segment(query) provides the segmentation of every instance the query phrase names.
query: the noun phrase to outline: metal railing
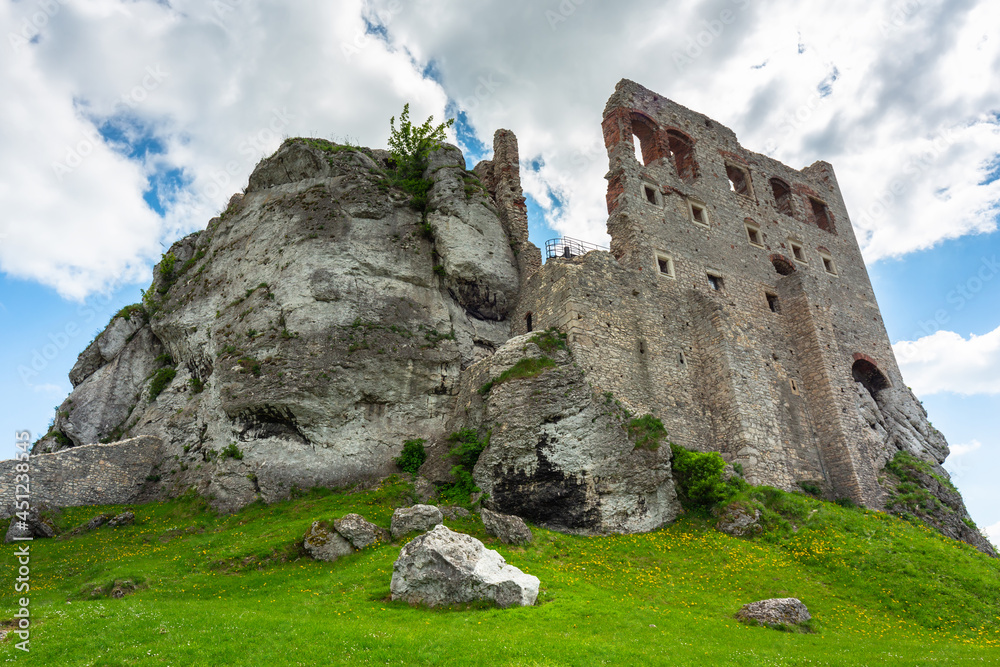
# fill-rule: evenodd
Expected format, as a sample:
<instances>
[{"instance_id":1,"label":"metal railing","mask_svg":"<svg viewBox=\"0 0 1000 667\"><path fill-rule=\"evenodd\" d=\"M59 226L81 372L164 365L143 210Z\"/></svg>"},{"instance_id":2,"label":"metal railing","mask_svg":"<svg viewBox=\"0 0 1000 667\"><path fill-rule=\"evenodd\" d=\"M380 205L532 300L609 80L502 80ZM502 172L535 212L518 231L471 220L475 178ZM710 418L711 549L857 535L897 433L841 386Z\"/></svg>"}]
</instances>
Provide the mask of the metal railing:
<instances>
[{"instance_id":1,"label":"metal railing","mask_svg":"<svg viewBox=\"0 0 1000 667\"><path fill-rule=\"evenodd\" d=\"M567 237L560 237L560 238L549 240L545 242L545 247L546 259L561 258L570 258L584 255L588 252L595 250L604 251L609 251L607 247L601 246L594 244Z\"/></svg>"}]
</instances>

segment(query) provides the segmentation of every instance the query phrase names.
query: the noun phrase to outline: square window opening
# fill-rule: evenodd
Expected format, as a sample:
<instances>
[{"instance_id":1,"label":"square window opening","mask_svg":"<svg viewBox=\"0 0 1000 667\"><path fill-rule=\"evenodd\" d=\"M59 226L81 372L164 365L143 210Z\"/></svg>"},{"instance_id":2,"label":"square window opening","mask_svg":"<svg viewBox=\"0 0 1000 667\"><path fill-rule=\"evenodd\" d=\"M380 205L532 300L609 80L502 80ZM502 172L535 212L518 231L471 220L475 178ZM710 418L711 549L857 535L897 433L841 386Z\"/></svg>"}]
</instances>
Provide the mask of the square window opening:
<instances>
[{"instance_id":1,"label":"square window opening","mask_svg":"<svg viewBox=\"0 0 1000 667\"><path fill-rule=\"evenodd\" d=\"M832 258L828 256L823 255L821 256L824 268L827 274L833 275L837 275L836 267Z\"/></svg>"},{"instance_id":2,"label":"square window opening","mask_svg":"<svg viewBox=\"0 0 1000 667\"><path fill-rule=\"evenodd\" d=\"M708 273L707 277L710 287L715 291L722 291L724 287L724 281L721 275L712 273Z\"/></svg>"},{"instance_id":3,"label":"square window opening","mask_svg":"<svg viewBox=\"0 0 1000 667\"><path fill-rule=\"evenodd\" d=\"M700 225L709 226L707 211L705 206L690 201L690 212L692 221Z\"/></svg>"},{"instance_id":4,"label":"square window opening","mask_svg":"<svg viewBox=\"0 0 1000 667\"><path fill-rule=\"evenodd\" d=\"M674 265L671 257L664 255L657 255L656 259L660 275L664 275L670 277L674 277Z\"/></svg>"},{"instance_id":5,"label":"square window opening","mask_svg":"<svg viewBox=\"0 0 1000 667\"><path fill-rule=\"evenodd\" d=\"M797 261L801 263L806 263L806 262L802 246L795 243L790 244L792 250L793 258Z\"/></svg>"},{"instance_id":6,"label":"square window opening","mask_svg":"<svg viewBox=\"0 0 1000 667\"><path fill-rule=\"evenodd\" d=\"M645 197L647 201L652 204L656 204L657 202L655 189L647 185L644 188Z\"/></svg>"},{"instance_id":7,"label":"square window opening","mask_svg":"<svg viewBox=\"0 0 1000 667\"><path fill-rule=\"evenodd\" d=\"M781 311L779 300L778 296L774 294L768 293L766 295L767 302L770 310L775 313L780 313Z\"/></svg>"},{"instance_id":8,"label":"square window opening","mask_svg":"<svg viewBox=\"0 0 1000 667\"><path fill-rule=\"evenodd\" d=\"M759 247L763 247L763 242L761 233L758 227L746 225L746 230L748 239L751 244Z\"/></svg>"}]
</instances>

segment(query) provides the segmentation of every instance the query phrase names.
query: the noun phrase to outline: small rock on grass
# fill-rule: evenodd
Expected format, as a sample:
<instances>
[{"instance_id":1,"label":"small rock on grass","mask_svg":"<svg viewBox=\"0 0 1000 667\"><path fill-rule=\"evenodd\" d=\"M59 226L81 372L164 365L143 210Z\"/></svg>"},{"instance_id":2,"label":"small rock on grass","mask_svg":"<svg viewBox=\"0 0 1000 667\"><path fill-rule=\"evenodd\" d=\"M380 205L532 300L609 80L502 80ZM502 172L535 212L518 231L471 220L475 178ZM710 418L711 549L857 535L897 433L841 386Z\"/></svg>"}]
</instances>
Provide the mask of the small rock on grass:
<instances>
[{"instance_id":1,"label":"small rock on grass","mask_svg":"<svg viewBox=\"0 0 1000 667\"><path fill-rule=\"evenodd\" d=\"M751 624L764 625L776 628L783 628L800 627L811 620L811 616L806 606L797 598L777 598L758 601L743 606L736 614L736 618L742 622Z\"/></svg>"}]
</instances>

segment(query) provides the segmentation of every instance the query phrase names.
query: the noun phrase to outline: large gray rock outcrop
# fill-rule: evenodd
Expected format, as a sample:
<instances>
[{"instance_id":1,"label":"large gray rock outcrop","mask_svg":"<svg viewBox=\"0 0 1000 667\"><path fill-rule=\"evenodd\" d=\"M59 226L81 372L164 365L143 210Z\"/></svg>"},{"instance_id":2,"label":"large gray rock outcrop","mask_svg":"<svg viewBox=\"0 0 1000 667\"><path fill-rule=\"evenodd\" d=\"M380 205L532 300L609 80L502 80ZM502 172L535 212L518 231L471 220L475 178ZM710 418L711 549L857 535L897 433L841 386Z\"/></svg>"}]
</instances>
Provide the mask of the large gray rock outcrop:
<instances>
[{"instance_id":1,"label":"large gray rock outcrop","mask_svg":"<svg viewBox=\"0 0 1000 667\"><path fill-rule=\"evenodd\" d=\"M429 530L443 522L443 515L436 506L419 504L407 508L399 508L395 510L391 520L390 530L392 537L396 539L412 532L421 532Z\"/></svg>"},{"instance_id":2,"label":"large gray rock outcrop","mask_svg":"<svg viewBox=\"0 0 1000 667\"><path fill-rule=\"evenodd\" d=\"M640 532L652 530L670 522L679 512L671 471L669 446L653 451L637 448L627 435L622 422L594 392L581 371L573 364L571 352L559 349L544 353L533 340L537 334L529 334L510 339L495 355L468 370L457 407L459 418L474 422L473 426L492 430L490 445L483 451L473 473L477 484L487 495L494 511L520 516L542 526L563 531L593 534ZM494 384L483 399L479 389L524 359L545 357L555 362L535 376Z\"/></svg>"},{"instance_id":3,"label":"large gray rock outcrop","mask_svg":"<svg viewBox=\"0 0 1000 667\"><path fill-rule=\"evenodd\" d=\"M758 601L743 606L736 614L736 618L743 622L771 626L798 626L811 620L811 616L806 606L796 598L777 598Z\"/></svg>"},{"instance_id":4,"label":"large gray rock outcrop","mask_svg":"<svg viewBox=\"0 0 1000 667\"><path fill-rule=\"evenodd\" d=\"M509 337L508 312L518 286L517 263L489 197L477 188L465 189L464 162L455 147L445 147L431 155L433 218L426 222L410 205L410 195L390 185L382 153L302 140L290 140L255 169L245 194L233 197L225 213L169 249L173 270L163 262L155 268L144 314L114 319L83 354L73 372L74 391L59 409L53 436L42 440L34 453L59 450L67 440L76 447L113 436L155 435L164 442L161 492L191 487L212 498L219 509L231 510L261 497L267 502L286 497L293 488L346 485L389 475L405 440L444 438L463 368L489 355ZM149 384L164 352L172 357L177 375L154 401L149 400ZM234 443L243 454L237 465L218 456Z\"/></svg>"},{"instance_id":5,"label":"large gray rock outcrop","mask_svg":"<svg viewBox=\"0 0 1000 667\"><path fill-rule=\"evenodd\" d=\"M538 595L539 579L508 564L499 553L486 549L482 542L468 535L454 532L443 525L439 525L431 531L419 536L403 547L394 567L390 586L392 599L431 606L458 604L484 600L492 601L501 607L534 605Z\"/></svg>"}]
</instances>

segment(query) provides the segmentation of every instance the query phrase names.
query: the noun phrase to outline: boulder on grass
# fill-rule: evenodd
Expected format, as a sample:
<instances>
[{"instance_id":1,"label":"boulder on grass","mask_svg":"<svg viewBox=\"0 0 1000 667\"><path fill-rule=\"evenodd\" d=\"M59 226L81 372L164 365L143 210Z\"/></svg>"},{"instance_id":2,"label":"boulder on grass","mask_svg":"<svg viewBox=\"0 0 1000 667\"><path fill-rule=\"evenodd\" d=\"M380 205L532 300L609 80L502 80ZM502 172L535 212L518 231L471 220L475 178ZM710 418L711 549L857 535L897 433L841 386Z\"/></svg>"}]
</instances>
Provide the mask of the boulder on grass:
<instances>
[{"instance_id":1,"label":"boulder on grass","mask_svg":"<svg viewBox=\"0 0 1000 667\"><path fill-rule=\"evenodd\" d=\"M368 521L359 514L348 514L334 522L335 531L348 540L353 547L360 550L379 542L389 542L389 533L382 528Z\"/></svg>"},{"instance_id":2,"label":"boulder on grass","mask_svg":"<svg viewBox=\"0 0 1000 667\"><path fill-rule=\"evenodd\" d=\"M747 507L740 503L733 503L723 510L716 526L718 530L731 536L742 537L761 533L761 527L759 523L760 515L760 509Z\"/></svg>"},{"instance_id":3,"label":"boulder on grass","mask_svg":"<svg viewBox=\"0 0 1000 667\"><path fill-rule=\"evenodd\" d=\"M501 607L534 605L538 595L539 579L508 564L500 554L486 548L482 542L471 536L452 531L442 524L417 537L403 548L394 566L390 587L393 600L404 600L412 604L435 606L469 603L475 601L491 601Z\"/></svg>"},{"instance_id":4,"label":"boulder on grass","mask_svg":"<svg viewBox=\"0 0 1000 667\"><path fill-rule=\"evenodd\" d=\"M799 626L811 620L811 616L803 603L798 598L778 598L758 601L745 605L737 612L736 617L741 622L772 627L788 626Z\"/></svg>"},{"instance_id":5,"label":"boulder on grass","mask_svg":"<svg viewBox=\"0 0 1000 667\"><path fill-rule=\"evenodd\" d=\"M326 522L315 521L303 539L303 546L306 551L313 559L322 561L331 562L341 557L353 553L354 549L349 541L339 534Z\"/></svg>"},{"instance_id":6,"label":"boulder on grass","mask_svg":"<svg viewBox=\"0 0 1000 667\"><path fill-rule=\"evenodd\" d=\"M135 517L134 513L130 511L126 511L115 516L107 522L107 526L112 528L121 526L132 525L135 523Z\"/></svg>"},{"instance_id":7,"label":"boulder on grass","mask_svg":"<svg viewBox=\"0 0 1000 667\"><path fill-rule=\"evenodd\" d=\"M411 507L396 509L393 515L390 528L392 536L395 539L412 532L424 532L443 522L443 515L437 506L418 504Z\"/></svg>"},{"instance_id":8,"label":"boulder on grass","mask_svg":"<svg viewBox=\"0 0 1000 667\"><path fill-rule=\"evenodd\" d=\"M481 511L481 519L488 533L497 537L506 544L526 544L532 542L533 536L526 524L520 517L498 513L484 508Z\"/></svg>"},{"instance_id":9,"label":"boulder on grass","mask_svg":"<svg viewBox=\"0 0 1000 667\"><path fill-rule=\"evenodd\" d=\"M17 516L18 510L11 510L14 515L10 522L4 542L9 543L13 542L18 538L24 539L29 538L51 538L55 536L55 529L51 522L48 518L43 517L39 508L35 507L28 510L26 518L22 519Z\"/></svg>"}]
</instances>

